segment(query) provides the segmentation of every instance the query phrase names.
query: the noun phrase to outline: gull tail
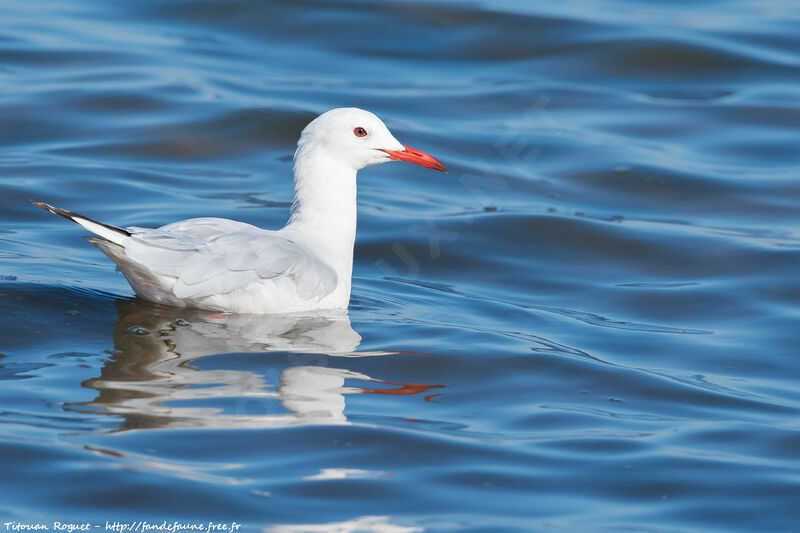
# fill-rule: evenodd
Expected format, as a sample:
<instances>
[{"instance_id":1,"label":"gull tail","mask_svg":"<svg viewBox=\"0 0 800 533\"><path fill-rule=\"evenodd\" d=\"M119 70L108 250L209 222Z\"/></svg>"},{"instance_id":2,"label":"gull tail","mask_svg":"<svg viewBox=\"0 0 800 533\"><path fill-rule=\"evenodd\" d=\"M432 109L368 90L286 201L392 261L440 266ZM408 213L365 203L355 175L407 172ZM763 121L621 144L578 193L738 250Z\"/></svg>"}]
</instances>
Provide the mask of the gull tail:
<instances>
[{"instance_id":1,"label":"gull tail","mask_svg":"<svg viewBox=\"0 0 800 533\"><path fill-rule=\"evenodd\" d=\"M123 240L132 234L124 229L99 222L74 212L54 207L45 203L35 201L31 201L32 204L45 210L65 218L74 222L91 232L115 244L121 245Z\"/></svg>"}]
</instances>

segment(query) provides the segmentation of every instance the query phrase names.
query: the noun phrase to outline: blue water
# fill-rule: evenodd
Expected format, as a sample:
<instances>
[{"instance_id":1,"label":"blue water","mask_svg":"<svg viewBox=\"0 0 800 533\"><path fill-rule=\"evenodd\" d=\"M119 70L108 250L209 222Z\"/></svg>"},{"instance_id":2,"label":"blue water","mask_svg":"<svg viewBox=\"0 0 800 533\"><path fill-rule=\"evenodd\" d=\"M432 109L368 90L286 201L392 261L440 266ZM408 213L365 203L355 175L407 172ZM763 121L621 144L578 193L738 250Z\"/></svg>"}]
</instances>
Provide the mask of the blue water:
<instances>
[{"instance_id":1,"label":"blue water","mask_svg":"<svg viewBox=\"0 0 800 533\"><path fill-rule=\"evenodd\" d=\"M487 531L790 531L800 527L800 4L794 1L670 2L619 0L428 2L84 1L0 2L0 523L88 522L107 532L105 522L238 522L244 531ZM402 142L432 154L449 166L449 175L399 163L367 169L359 175L359 221L350 317L234 317L158 307L138 300L108 260L84 239L82 229L27 203L39 199L115 225L157 226L188 217L219 215L274 229L285 223L291 198L291 156L299 131L318 113L336 106L357 106L377 112Z\"/></svg>"}]
</instances>

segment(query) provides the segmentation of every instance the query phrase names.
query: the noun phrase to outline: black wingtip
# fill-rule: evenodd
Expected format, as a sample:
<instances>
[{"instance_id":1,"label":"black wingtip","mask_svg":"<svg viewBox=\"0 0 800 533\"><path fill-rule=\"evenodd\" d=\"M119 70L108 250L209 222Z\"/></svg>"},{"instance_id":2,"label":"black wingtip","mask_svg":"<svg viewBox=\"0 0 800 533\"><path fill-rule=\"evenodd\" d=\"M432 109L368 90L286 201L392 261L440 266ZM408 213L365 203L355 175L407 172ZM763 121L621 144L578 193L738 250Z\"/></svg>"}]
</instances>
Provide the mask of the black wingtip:
<instances>
[{"instance_id":1,"label":"black wingtip","mask_svg":"<svg viewBox=\"0 0 800 533\"><path fill-rule=\"evenodd\" d=\"M91 222L127 236L131 236L131 233L124 229L96 221L87 217L71 211L55 207L39 201L30 200L32 204L40 208L69 220L73 222L78 223L76 219L80 219Z\"/></svg>"},{"instance_id":2,"label":"black wingtip","mask_svg":"<svg viewBox=\"0 0 800 533\"><path fill-rule=\"evenodd\" d=\"M32 200L30 200L32 204L51 213L56 214L65 218L72 220L74 216L78 216L77 214L63 209L57 208L46 203Z\"/></svg>"}]
</instances>

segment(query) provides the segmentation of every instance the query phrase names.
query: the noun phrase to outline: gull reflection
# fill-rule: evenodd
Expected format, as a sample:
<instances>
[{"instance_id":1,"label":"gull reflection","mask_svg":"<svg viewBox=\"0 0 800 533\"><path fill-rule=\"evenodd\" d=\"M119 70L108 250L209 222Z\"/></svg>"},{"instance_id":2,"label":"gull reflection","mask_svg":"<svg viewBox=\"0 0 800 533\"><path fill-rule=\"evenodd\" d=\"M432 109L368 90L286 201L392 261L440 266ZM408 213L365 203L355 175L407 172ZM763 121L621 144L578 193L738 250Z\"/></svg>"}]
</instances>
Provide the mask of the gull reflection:
<instances>
[{"instance_id":1,"label":"gull reflection","mask_svg":"<svg viewBox=\"0 0 800 533\"><path fill-rule=\"evenodd\" d=\"M85 385L98 391L98 398L86 404L123 417L122 430L153 428L249 428L280 427L310 424L346 424L345 399L347 395L364 393L398 395L422 393L443 386L401 383L379 380L361 373L329 365L349 357L379 356L399 352L355 351L362 338L352 328L347 314L290 315L274 317L259 315L232 315L162 307L132 299L119 302L114 338L115 349L99 377L87 381ZM235 354L226 358L202 359L221 354Z\"/></svg>"}]
</instances>

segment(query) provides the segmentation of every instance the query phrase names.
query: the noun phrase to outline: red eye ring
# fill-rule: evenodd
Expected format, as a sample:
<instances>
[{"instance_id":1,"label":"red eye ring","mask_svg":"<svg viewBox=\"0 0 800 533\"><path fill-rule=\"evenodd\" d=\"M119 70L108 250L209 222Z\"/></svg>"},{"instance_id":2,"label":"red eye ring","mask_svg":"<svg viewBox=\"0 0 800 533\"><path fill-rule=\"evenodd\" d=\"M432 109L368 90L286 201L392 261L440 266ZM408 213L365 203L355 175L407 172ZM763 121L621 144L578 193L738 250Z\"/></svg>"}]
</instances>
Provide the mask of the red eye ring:
<instances>
[{"instance_id":1,"label":"red eye ring","mask_svg":"<svg viewBox=\"0 0 800 533\"><path fill-rule=\"evenodd\" d=\"M358 137L364 137L367 135L367 131L362 127L356 127L353 131L354 134Z\"/></svg>"}]
</instances>

